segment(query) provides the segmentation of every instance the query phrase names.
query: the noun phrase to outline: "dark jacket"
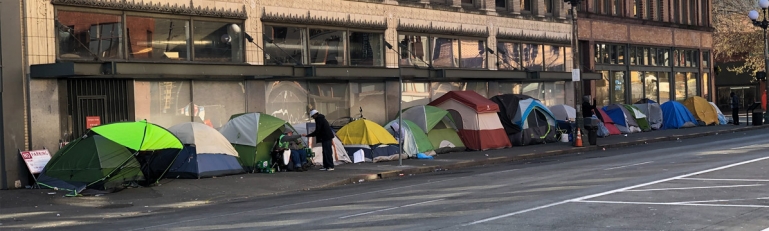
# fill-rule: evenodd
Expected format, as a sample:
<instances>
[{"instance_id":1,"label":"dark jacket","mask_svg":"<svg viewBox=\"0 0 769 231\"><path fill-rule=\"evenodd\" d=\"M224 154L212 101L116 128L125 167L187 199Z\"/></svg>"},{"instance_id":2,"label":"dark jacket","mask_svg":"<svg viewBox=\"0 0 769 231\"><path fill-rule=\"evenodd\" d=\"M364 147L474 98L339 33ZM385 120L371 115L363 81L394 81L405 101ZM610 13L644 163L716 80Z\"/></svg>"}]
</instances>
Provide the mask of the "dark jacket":
<instances>
[{"instance_id":1,"label":"dark jacket","mask_svg":"<svg viewBox=\"0 0 769 231\"><path fill-rule=\"evenodd\" d=\"M324 115L320 114L318 114L315 119L315 129L312 133L308 134L307 133L307 137L316 137L316 142L319 143L326 141L329 141L333 140L334 136L333 130L331 128L329 123L326 119Z\"/></svg>"}]
</instances>

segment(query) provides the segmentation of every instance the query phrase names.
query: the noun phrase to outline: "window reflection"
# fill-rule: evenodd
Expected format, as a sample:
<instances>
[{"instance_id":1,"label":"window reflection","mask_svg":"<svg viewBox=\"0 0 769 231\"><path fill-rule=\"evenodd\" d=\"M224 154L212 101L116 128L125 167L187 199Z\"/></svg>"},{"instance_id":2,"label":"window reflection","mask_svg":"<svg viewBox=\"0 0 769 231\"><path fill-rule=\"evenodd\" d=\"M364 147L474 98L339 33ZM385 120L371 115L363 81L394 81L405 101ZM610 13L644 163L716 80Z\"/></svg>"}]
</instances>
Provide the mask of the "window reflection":
<instances>
[{"instance_id":1,"label":"window reflection","mask_svg":"<svg viewBox=\"0 0 769 231\"><path fill-rule=\"evenodd\" d=\"M612 73L612 80L611 78L613 88L612 91L612 103L626 103L625 98L625 84L626 86L625 72L623 71L617 71Z\"/></svg>"},{"instance_id":2,"label":"window reflection","mask_svg":"<svg viewBox=\"0 0 769 231\"><path fill-rule=\"evenodd\" d=\"M561 81L557 82L544 82L544 94L543 103L547 106L552 106L566 103L565 102L565 82Z\"/></svg>"},{"instance_id":3,"label":"window reflection","mask_svg":"<svg viewBox=\"0 0 769 231\"><path fill-rule=\"evenodd\" d=\"M243 42L241 32L241 26L235 24L219 22L196 21L193 22L194 32L193 38L194 42L194 61L200 61L219 62L223 61L240 62L243 60L242 47Z\"/></svg>"},{"instance_id":4,"label":"window reflection","mask_svg":"<svg viewBox=\"0 0 769 231\"><path fill-rule=\"evenodd\" d=\"M404 66L410 66L415 65L423 67L427 67L427 62L430 62L429 55L429 41L427 36L399 35L399 42L407 48L399 46L399 52L401 56L399 59L399 65Z\"/></svg>"},{"instance_id":5,"label":"window reflection","mask_svg":"<svg viewBox=\"0 0 769 231\"><path fill-rule=\"evenodd\" d=\"M600 71L602 78L601 80L596 80L596 94L595 98L596 100L597 106L606 106L610 103L609 96L609 90L610 82L609 71Z\"/></svg>"},{"instance_id":6,"label":"window reflection","mask_svg":"<svg viewBox=\"0 0 769 231\"><path fill-rule=\"evenodd\" d=\"M405 108L421 105L427 105L430 101L430 83L422 82L404 82L402 85L402 93L403 91L402 100L402 107Z\"/></svg>"},{"instance_id":7,"label":"window reflection","mask_svg":"<svg viewBox=\"0 0 769 231\"><path fill-rule=\"evenodd\" d=\"M708 73L703 73L702 76L702 97L707 99L710 100L710 78Z\"/></svg>"},{"instance_id":8,"label":"window reflection","mask_svg":"<svg viewBox=\"0 0 769 231\"><path fill-rule=\"evenodd\" d=\"M450 91L460 90L462 84L458 82L432 82L431 85L431 91L432 93L431 100L435 100L439 98L445 94Z\"/></svg>"},{"instance_id":9,"label":"window reflection","mask_svg":"<svg viewBox=\"0 0 769 231\"><path fill-rule=\"evenodd\" d=\"M670 101L670 76L669 78L670 73L666 72L660 72L658 73L659 83L659 101L657 101L661 104Z\"/></svg>"},{"instance_id":10,"label":"window reflection","mask_svg":"<svg viewBox=\"0 0 769 231\"><path fill-rule=\"evenodd\" d=\"M460 63L462 68L486 68L486 61L485 42L482 40L460 40L461 53L460 51L461 59Z\"/></svg>"},{"instance_id":11,"label":"window reflection","mask_svg":"<svg viewBox=\"0 0 769 231\"><path fill-rule=\"evenodd\" d=\"M386 110L384 110L385 100L385 83L381 82L369 83L354 83L350 82L351 98L350 100L353 106L350 109L350 115L357 118L361 115L360 110L362 110L363 117L379 124L387 124L387 117Z\"/></svg>"},{"instance_id":12,"label":"window reflection","mask_svg":"<svg viewBox=\"0 0 769 231\"><path fill-rule=\"evenodd\" d=\"M303 54L305 53L305 28L264 25L264 34L272 41L265 41L264 46L265 64L293 64L297 62L304 64Z\"/></svg>"},{"instance_id":13,"label":"window reflection","mask_svg":"<svg viewBox=\"0 0 769 231\"><path fill-rule=\"evenodd\" d=\"M308 87L309 93L308 98L311 109L317 110L326 116L328 121L331 122L334 120L350 117L350 110L348 85L345 83L325 83L309 82Z\"/></svg>"},{"instance_id":14,"label":"window reflection","mask_svg":"<svg viewBox=\"0 0 769 231\"><path fill-rule=\"evenodd\" d=\"M488 91L487 82L485 81L471 81L469 82L461 82L459 88L459 90L464 91L473 91L486 98L488 98Z\"/></svg>"},{"instance_id":15,"label":"window reflection","mask_svg":"<svg viewBox=\"0 0 769 231\"><path fill-rule=\"evenodd\" d=\"M266 83L266 113L289 122L291 124L295 124L305 122L310 120L308 115L309 109L307 83L298 81L271 81ZM327 112L321 112L325 114Z\"/></svg>"},{"instance_id":16,"label":"window reflection","mask_svg":"<svg viewBox=\"0 0 769 231\"><path fill-rule=\"evenodd\" d=\"M97 57L103 59L118 59L123 58L122 49L123 36L122 31L123 24L121 16L117 15L113 15L81 12L58 11L58 20L56 24L58 30L59 52L60 58L67 59L93 59Z\"/></svg>"},{"instance_id":17,"label":"window reflection","mask_svg":"<svg viewBox=\"0 0 769 231\"><path fill-rule=\"evenodd\" d=\"M686 98L686 77L685 73L679 72L678 71L675 75L674 84L675 82L675 99L676 101L683 102Z\"/></svg>"},{"instance_id":18,"label":"window reflection","mask_svg":"<svg viewBox=\"0 0 769 231\"><path fill-rule=\"evenodd\" d=\"M521 94L521 83L509 82L499 82L499 93L500 95L505 94Z\"/></svg>"},{"instance_id":19,"label":"window reflection","mask_svg":"<svg viewBox=\"0 0 769 231\"><path fill-rule=\"evenodd\" d=\"M686 82L687 88L687 98L690 97L695 96L699 96L697 80L697 73L693 73L689 72L687 74L686 72L687 80L687 84Z\"/></svg>"},{"instance_id":20,"label":"window reflection","mask_svg":"<svg viewBox=\"0 0 769 231\"><path fill-rule=\"evenodd\" d=\"M164 127L170 127L180 123L190 122L201 114L201 109L197 107L191 107L190 88L190 81L170 81L166 82L154 81L135 81L134 86L135 116L137 120L146 120Z\"/></svg>"},{"instance_id":21,"label":"window reflection","mask_svg":"<svg viewBox=\"0 0 769 231\"><path fill-rule=\"evenodd\" d=\"M543 63L544 61L542 55L542 45L538 44L522 44L522 51L521 53L523 66L531 71L543 71Z\"/></svg>"},{"instance_id":22,"label":"window reflection","mask_svg":"<svg viewBox=\"0 0 769 231\"><path fill-rule=\"evenodd\" d=\"M499 42L497 45L497 51L499 58L499 63L498 70L518 70L523 69L523 66L521 58L521 47L519 43L505 42Z\"/></svg>"},{"instance_id":23,"label":"window reflection","mask_svg":"<svg viewBox=\"0 0 769 231\"><path fill-rule=\"evenodd\" d=\"M644 75L644 79L643 77L644 84L645 98L651 99L656 101L659 102L658 97L659 93L658 84L659 80L656 72L645 72Z\"/></svg>"},{"instance_id":24,"label":"window reflection","mask_svg":"<svg viewBox=\"0 0 769 231\"><path fill-rule=\"evenodd\" d=\"M646 97L644 95L644 85L642 80L643 74L643 73L636 71L632 71L630 74L630 82L631 90L630 88L631 98L631 103L639 102L642 98Z\"/></svg>"},{"instance_id":25,"label":"window reflection","mask_svg":"<svg viewBox=\"0 0 769 231\"><path fill-rule=\"evenodd\" d=\"M545 71L565 71L564 62L564 55L562 48L558 46L548 45L544 45Z\"/></svg>"},{"instance_id":26,"label":"window reflection","mask_svg":"<svg viewBox=\"0 0 769 231\"><path fill-rule=\"evenodd\" d=\"M128 53L129 59L144 60L189 60L189 52L188 48L189 34L189 21L185 20L154 18L131 16L126 16L126 20L129 22L127 30L128 48Z\"/></svg>"},{"instance_id":27,"label":"window reflection","mask_svg":"<svg viewBox=\"0 0 769 231\"><path fill-rule=\"evenodd\" d=\"M309 29L309 47L310 63L314 65L345 65L345 37L346 32L344 31L319 29Z\"/></svg>"},{"instance_id":28,"label":"window reflection","mask_svg":"<svg viewBox=\"0 0 769 231\"><path fill-rule=\"evenodd\" d=\"M544 99L544 83L534 82L532 83L523 83L522 86L522 94L525 95L538 99Z\"/></svg>"},{"instance_id":29,"label":"window reflection","mask_svg":"<svg viewBox=\"0 0 769 231\"><path fill-rule=\"evenodd\" d=\"M218 129L227 123L230 117L235 114L246 112L245 107L245 89L242 81L193 81L194 99L193 97L194 106L199 109L198 118L203 122L216 129Z\"/></svg>"},{"instance_id":30,"label":"window reflection","mask_svg":"<svg viewBox=\"0 0 769 231\"><path fill-rule=\"evenodd\" d=\"M383 51L384 47L382 43L383 39L383 33L355 32L350 32L349 41L350 65L353 66L384 66L384 58Z\"/></svg>"},{"instance_id":31,"label":"window reflection","mask_svg":"<svg viewBox=\"0 0 769 231\"><path fill-rule=\"evenodd\" d=\"M432 46L432 60L433 66L438 67L459 67L459 45L457 39L447 38L433 38L431 46Z\"/></svg>"}]
</instances>

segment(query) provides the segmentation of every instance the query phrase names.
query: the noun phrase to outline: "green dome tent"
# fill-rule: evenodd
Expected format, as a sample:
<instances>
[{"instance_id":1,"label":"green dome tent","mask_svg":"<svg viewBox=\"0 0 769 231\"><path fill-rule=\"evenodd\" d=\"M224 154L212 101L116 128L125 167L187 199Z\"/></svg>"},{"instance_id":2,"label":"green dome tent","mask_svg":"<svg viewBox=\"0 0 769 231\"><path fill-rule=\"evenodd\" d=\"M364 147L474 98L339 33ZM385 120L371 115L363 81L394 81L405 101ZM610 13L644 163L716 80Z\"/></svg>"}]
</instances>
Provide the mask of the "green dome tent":
<instances>
[{"instance_id":1,"label":"green dome tent","mask_svg":"<svg viewBox=\"0 0 769 231\"><path fill-rule=\"evenodd\" d=\"M38 179L38 184L50 188L72 191L72 195L77 195L87 188L96 190L111 191L119 189L127 183L156 183L169 168L182 146L178 138L160 126L143 121L136 122L121 122L104 125L92 128L85 136L77 139L56 152L46 166Z\"/></svg>"},{"instance_id":2,"label":"green dome tent","mask_svg":"<svg viewBox=\"0 0 769 231\"><path fill-rule=\"evenodd\" d=\"M398 129L399 120L397 119L387 123L384 127L390 134L397 138L399 131L403 133L402 140L404 141L403 145L404 153L411 157L415 157L419 153L424 153L430 155L428 152L433 151L434 148L427 135L420 127L413 122L405 119L402 120L402 124L404 125L402 129Z\"/></svg>"},{"instance_id":3,"label":"green dome tent","mask_svg":"<svg viewBox=\"0 0 769 231\"><path fill-rule=\"evenodd\" d=\"M445 153L459 151L463 151L466 149L465 145L461 140L457 132L457 127L449 112L446 110L433 106L426 105L422 105L405 109L402 114L404 120L408 120L411 121L426 133L428 139L431 143L436 153Z\"/></svg>"},{"instance_id":4,"label":"green dome tent","mask_svg":"<svg viewBox=\"0 0 769 231\"><path fill-rule=\"evenodd\" d=\"M270 155L275 143L282 133L287 129L295 131L293 127L284 120L266 114L258 113L244 113L233 115L230 119L220 130L222 134L233 146L238 153L240 162L246 171L252 172L257 169L257 163L260 161L271 161Z\"/></svg>"}]
</instances>

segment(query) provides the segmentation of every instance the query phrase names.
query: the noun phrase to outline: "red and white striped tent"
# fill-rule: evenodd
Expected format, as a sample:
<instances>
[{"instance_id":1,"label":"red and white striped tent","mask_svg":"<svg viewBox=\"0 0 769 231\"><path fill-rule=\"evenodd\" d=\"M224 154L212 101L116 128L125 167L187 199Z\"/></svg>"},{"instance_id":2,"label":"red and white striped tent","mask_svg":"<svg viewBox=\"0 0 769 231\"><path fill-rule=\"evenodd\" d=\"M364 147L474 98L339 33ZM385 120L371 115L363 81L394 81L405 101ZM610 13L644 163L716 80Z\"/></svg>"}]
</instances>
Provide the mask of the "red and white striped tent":
<instances>
[{"instance_id":1,"label":"red and white striped tent","mask_svg":"<svg viewBox=\"0 0 769 231\"><path fill-rule=\"evenodd\" d=\"M451 91L428 104L441 108L450 112L451 116L459 130L460 137L468 149L477 150L499 149L503 148L512 147L498 116L499 107L497 104L473 91Z\"/></svg>"}]
</instances>

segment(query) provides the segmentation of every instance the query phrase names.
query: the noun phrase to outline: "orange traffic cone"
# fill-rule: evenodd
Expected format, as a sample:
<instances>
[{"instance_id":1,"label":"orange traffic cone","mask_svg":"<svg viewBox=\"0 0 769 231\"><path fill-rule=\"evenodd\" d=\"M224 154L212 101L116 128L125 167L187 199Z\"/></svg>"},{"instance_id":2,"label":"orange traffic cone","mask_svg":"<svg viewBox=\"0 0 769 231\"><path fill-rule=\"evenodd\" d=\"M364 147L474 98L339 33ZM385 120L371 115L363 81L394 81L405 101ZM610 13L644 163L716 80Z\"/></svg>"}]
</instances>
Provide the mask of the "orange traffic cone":
<instances>
[{"instance_id":1,"label":"orange traffic cone","mask_svg":"<svg viewBox=\"0 0 769 231\"><path fill-rule=\"evenodd\" d=\"M577 147L583 147L582 139L581 135L581 131L578 127L577 130L577 134L576 132L575 142L574 146Z\"/></svg>"}]
</instances>

